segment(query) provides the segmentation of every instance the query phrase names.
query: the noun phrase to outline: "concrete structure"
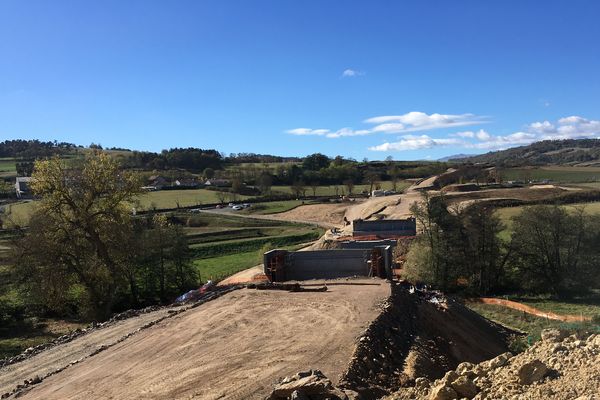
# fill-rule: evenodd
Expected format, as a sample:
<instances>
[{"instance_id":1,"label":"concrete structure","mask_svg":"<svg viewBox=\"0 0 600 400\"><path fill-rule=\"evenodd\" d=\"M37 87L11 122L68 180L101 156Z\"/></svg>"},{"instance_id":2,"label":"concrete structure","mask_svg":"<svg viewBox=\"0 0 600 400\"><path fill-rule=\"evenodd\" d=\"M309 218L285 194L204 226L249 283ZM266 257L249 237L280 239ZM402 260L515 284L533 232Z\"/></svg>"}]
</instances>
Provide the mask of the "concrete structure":
<instances>
[{"instance_id":1,"label":"concrete structure","mask_svg":"<svg viewBox=\"0 0 600 400\"><path fill-rule=\"evenodd\" d=\"M388 246L395 247L397 244L397 240L393 239L383 239L381 240L362 240L364 241L351 240L343 241L339 242L341 249L362 249L362 250L375 248L376 247L384 247Z\"/></svg>"},{"instance_id":2,"label":"concrete structure","mask_svg":"<svg viewBox=\"0 0 600 400\"><path fill-rule=\"evenodd\" d=\"M412 236L416 235L416 222L415 218L406 218L408 219L390 220L376 220L372 221L358 220L353 220L353 236L376 236L382 238L404 236Z\"/></svg>"},{"instance_id":3,"label":"concrete structure","mask_svg":"<svg viewBox=\"0 0 600 400\"><path fill-rule=\"evenodd\" d=\"M300 251L274 250L264 253L264 273L272 281L306 280L313 279L331 279L356 276L375 276L392 279L392 246L382 246L365 250L357 249L335 250Z\"/></svg>"},{"instance_id":4,"label":"concrete structure","mask_svg":"<svg viewBox=\"0 0 600 400\"><path fill-rule=\"evenodd\" d=\"M16 178L15 189L17 198L20 199L31 198L31 191L29 185L32 179L31 177L18 177Z\"/></svg>"}]
</instances>

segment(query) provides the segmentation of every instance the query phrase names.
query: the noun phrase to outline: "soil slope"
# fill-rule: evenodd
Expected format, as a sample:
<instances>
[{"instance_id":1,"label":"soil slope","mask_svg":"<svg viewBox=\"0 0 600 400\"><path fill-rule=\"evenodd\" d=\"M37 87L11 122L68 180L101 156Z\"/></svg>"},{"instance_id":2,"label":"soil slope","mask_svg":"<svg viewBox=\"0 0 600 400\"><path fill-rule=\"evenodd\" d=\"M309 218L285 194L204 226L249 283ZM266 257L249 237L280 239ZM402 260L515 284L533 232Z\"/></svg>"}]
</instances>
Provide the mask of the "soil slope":
<instances>
[{"instance_id":1,"label":"soil slope","mask_svg":"<svg viewBox=\"0 0 600 400\"><path fill-rule=\"evenodd\" d=\"M94 356L74 365L34 386L20 398L67 399L243 399L264 398L278 378L295 373L298 369L319 368L332 378L339 377L347 366L355 346L355 340L379 313L377 305L390 295L389 285L380 280L361 280L339 281L326 292L304 292L262 291L247 289L238 290L201 306L165 320Z\"/></svg>"}]
</instances>

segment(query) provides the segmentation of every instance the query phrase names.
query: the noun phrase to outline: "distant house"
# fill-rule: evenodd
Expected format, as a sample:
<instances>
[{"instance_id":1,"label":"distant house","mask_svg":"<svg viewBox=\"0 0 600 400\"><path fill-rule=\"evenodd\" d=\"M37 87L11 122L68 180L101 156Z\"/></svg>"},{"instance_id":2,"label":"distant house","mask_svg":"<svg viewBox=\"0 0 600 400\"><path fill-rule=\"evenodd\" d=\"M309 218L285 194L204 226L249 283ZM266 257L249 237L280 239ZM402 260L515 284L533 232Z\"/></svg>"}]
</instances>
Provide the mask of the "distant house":
<instances>
[{"instance_id":1,"label":"distant house","mask_svg":"<svg viewBox=\"0 0 600 400\"><path fill-rule=\"evenodd\" d=\"M184 189L190 189L197 188L200 186L200 182L199 182L194 179L177 179L179 180L175 180L174 184L178 187Z\"/></svg>"},{"instance_id":2,"label":"distant house","mask_svg":"<svg viewBox=\"0 0 600 400\"><path fill-rule=\"evenodd\" d=\"M210 179L205 182L205 186L220 187L229 187L231 186L231 182L229 180L223 179Z\"/></svg>"},{"instance_id":3,"label":"distant house","mask_svg":"<svg viewBox=\"0 0 600 400\"><path fill-rule=\"evenodd\" d=\"M152 190L160 190L164 188L164 187L171 186L171 185L170 181L166 178L162 176L151 176L149 179L150 184L146 187L150 187L155 188Z\"/></svg>"},{"instance_id":4,"label":"distant house","mask_svg":"<svg viewBox=\"0 0 600 400\"><path fill-rule=\"evenodd\" d=\"M29 184L33 178L29 177L17 177L16 180L15 187L16 195L18 199L23 199L30 198L32 197L31 190Z\"/></svg>"}]
</instances>

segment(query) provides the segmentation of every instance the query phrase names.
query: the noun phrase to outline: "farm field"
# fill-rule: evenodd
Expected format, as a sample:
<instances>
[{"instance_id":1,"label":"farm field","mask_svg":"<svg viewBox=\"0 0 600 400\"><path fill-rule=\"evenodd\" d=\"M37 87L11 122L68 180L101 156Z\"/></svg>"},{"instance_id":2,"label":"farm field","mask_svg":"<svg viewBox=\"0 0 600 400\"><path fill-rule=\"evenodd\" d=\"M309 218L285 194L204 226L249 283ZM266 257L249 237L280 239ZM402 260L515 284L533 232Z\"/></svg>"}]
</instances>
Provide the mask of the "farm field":
<instances>
[{"instance_id":1,"label":"farm field","mask_svg":"<svg viewBox=\"0 0 600 400\"><path fill-rule=\"evenodd\" d=\"M316 186L316 196L336 196L335 185L329 186ZM353 193L360 193L364 191L368 192L370 188L370 184L356 184L353 189ZM291 186L272 186L272 192L292 193L292 189ZM397 184L397 191L401 192L410 186L412 184L407 181L399 181ZM380 183L381 188L384 190L391 190L393 186L392 181L385 181ZM343 185L337 185L338 189L337 195L347 194L347 188ZM306 195L311 196L313 195L313 189L308 185L305 186L306 191Z\"/></svg>"},{"instance_id":2,"label":"farm field","mask_svg":"<svg viewBox=\"0 0 600 400\"><path fill-rule=\"evenodd\" d=\"M161 209L173 209L179 207L199 206L203 204L218 203L220 202L216 191L201 189L193 190L167 190L151 192L144 194L139 197L140 209L147 210L154 208ZM249 196L236 195L238 200L243 200L249 198Z\"/></svg>"},{"instance_id":3,"label":"farm field","mask_svg":"<svg viewBox=\"0 0 600 400\"><path fill-rule=\"evenodd\" d=\"M281 248L294 248L299 244L315 240L323 234L322 230L316 227L282 221L274 221L266 219L256 219L220 213L175 213L174 217L184 224L194 263L202 280L219 280L260 263L262 259L263 252L276 247Z\"/></svg>"},{"instance_id":4,"label":"farm field","mask_svg":"<svg viewBox=\"0 0 600 400\"><path fill-rule=\"evenodd\" d=\"M263 257L263 248L257 250L249 251L203 259L196 259L193 263L197 270L202 281L211 280L220 280L236 273L255 266L262 263ZM291 246L282 246L278 248L289 250L296 250L302 247L302 245L293 245Z\"/></svg>"},{"instance_id":5,"label":"farm field","mask_svg":"<svg viewBox=\"0 0 600 400\"><path fill-rule=\"evenodd\" d=\"M553 182L564 183L599 182L600 182L600 167L580 167L558 166L547 166L549 167L527 168L514 168L502 170L502 176L505 181L512 180L517 180L526 181L533 180L538 181L549 180Z\"/></svg>"},{"instance_id":6,"label":"farm field","mask_svg":"<svg viewBox=\"0 0 600 400\"><path fill-rule=\"evenodd\" d=\"M10 177L16 176L16 164L14 159L12 158L0 158L0 178L5 177L7 178Z\"/></svg>"},{"instance_id":7,"label":"farm field","mask_svg":"<svg viewBox=\"0 0 600 400\"><path fill-rule=\"evenodd\" d=\"M241 210L242 213L247 214L256 214L260 215L280 213L288 211L293 209L301 205L306 204L316 204L310 201L292 200L288 201L281 201L258 203L252 204L251 208Z\"/></svg>"},{"instance_id":8,"label":"farm field","mask_svg":"<svg viewBox=\"0 0 600 400\"><path fill-rule=\"evenodd\" d=\"M512 225L512 218L516 216L522 212L525 206L519 206L515 207L504 207L496 209L496 213L502 221L506 226L506 230L510 232ZM583 203L579 204L567 205L563 206L568 210L572 210L576 207L583 206L585 207L585 212L592 215L600 214L600 202L594 202L590 203Z\"/></svg>"}]
</instances>

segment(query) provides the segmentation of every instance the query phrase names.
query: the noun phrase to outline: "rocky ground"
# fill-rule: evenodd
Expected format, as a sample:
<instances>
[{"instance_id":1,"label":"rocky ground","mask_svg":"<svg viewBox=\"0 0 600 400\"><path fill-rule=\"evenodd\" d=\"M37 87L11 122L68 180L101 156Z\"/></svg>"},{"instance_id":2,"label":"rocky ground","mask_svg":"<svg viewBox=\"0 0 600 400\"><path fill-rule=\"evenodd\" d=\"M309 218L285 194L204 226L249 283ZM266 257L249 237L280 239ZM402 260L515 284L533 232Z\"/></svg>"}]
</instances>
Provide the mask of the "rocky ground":
<instances>
[{"instance_id":1,"label":"rocky ground","mask_svg":"<svg viewBox=\"0 0 600 400\"><path fill-rule=\"evenodd\" d=\"M452 400L456 399L533 400L559 399L592 400L600 399L600 334L567 336L565 332L554 329L543 331L542 340L524 352L515 356L510 353L505 353L479 364L462 363L454 370L448 371L443 378L432 381L422 377L416 379L414 386L401 389L383 400ZM367 397L354 391L332 385L331 381L319 371L309 370L287 378L275 387L268 400L288 399L307 400L360 400Z\"/></svg>"},{"instance_id":2,"label":"rocky ground","mask_svg":"<svg viewBox=\"0 0 600 400\"><path fill-rule=\"evenodd\" d=\"M463 363L454 370L447 372L443 378L431 382L425 378L417 378L414 387L402 389L385 400L427 399L432 400L471 399L567 399L592 400L600 398L600 334L567 336L566 332L554 329L543 331L541 340L524 352L515 356L506 353L479 364Z\"/></svg>"}]
</instances>

